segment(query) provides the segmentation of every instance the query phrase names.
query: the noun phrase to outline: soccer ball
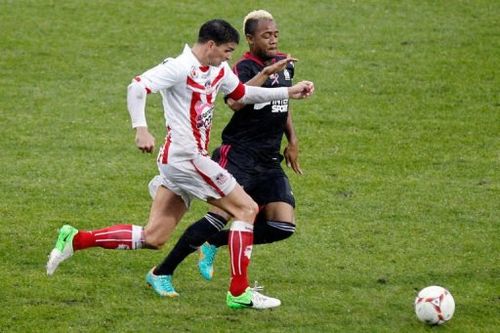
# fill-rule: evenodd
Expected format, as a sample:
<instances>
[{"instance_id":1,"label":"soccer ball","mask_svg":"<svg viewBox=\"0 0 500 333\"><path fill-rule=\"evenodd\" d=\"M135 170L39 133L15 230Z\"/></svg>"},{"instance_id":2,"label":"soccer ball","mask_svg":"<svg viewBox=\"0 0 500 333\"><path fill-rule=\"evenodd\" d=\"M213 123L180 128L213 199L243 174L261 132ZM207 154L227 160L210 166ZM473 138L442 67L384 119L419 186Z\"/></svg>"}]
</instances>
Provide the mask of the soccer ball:
<instances>
[{"instance_id":1,"label":"soccer ball","mask_svg":"<svg viewBox=\"0 0 500 333\"><path fill-rule=\"evenodd\" d=\"M454 298L448 290L439 286L430 286L421 290L418 294L415 300L415 310L417 318L421 321L431 325L440 325L451 319L454 313L455 306Z\"/></svg>"}]
</instances>

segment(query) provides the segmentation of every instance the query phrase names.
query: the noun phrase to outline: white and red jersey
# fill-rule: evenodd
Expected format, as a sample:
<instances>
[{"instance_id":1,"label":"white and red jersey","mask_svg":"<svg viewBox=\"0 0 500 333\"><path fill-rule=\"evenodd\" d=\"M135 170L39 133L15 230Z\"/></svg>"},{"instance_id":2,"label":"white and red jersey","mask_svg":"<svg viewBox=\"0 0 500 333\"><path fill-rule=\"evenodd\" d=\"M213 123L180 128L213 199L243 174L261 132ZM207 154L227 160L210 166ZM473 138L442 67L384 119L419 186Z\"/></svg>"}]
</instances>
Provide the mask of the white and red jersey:
<instances>
[{"instance_id":1,"label":"white and red jersey","mask_svg":"<svg viewBox=\"0 0 500 333\"><path fill-rule=\"evenodd\" d=\"M140 75L135 80L143 84L148 93L154 93L161 92L167 128L167 136L162 155L163 163L192 159L199 154L206 156L209 142L216 96L219 90L237 100L245 94L245 88L225 61L218 66L202 66L187 44L182 53L177 58L168 58L162 63Z\"/></svg>"}]
</instances>

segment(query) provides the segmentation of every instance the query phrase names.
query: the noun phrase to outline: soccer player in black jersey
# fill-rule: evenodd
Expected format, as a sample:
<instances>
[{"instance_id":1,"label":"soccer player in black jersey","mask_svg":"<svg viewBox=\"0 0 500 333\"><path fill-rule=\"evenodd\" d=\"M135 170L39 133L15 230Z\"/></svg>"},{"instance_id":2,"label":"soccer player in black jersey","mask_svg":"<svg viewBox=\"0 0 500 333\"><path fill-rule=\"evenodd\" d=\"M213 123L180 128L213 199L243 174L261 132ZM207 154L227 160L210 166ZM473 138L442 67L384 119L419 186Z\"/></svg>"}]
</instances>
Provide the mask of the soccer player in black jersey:
<instances>
[{"instance_id":1,"label":"soccer player in black jersey","mask_svg":"<svg viewBox=\"0 0 500 333\"><path fill-rule=\"evenodd\" d=\"M298 159L298 142L293 126L288 99L253 105L244 105L227 98L226 103L234 110L238 110L224 129L222 135L222 145L214 151L212 158L229 171L250 196L259 204L260 208L254 228L254 244L270 243L288 238L295 232L294 208L295 202L289 181L281 166L282 159L298 174L302 174ZM288 87L292 85L295 58L278 51L279 32L271 14L261 9L248 14L244 21L244 31L250 48L235 65L233 69L241 81L249 85L267 87ZM214 207L201 219L188 227L168 256L156 269L157 274L172 275L175 269L185 257L200 247L200 260L198 264L200 272L205 279L210 280L213 275L213 261L218 247L238 240L228 239L228 230L222 230L230 217L227 213ZM285 133L288 143L284 151L284 156L280 154L281 141Z\"/></svg>"}]
</instances>

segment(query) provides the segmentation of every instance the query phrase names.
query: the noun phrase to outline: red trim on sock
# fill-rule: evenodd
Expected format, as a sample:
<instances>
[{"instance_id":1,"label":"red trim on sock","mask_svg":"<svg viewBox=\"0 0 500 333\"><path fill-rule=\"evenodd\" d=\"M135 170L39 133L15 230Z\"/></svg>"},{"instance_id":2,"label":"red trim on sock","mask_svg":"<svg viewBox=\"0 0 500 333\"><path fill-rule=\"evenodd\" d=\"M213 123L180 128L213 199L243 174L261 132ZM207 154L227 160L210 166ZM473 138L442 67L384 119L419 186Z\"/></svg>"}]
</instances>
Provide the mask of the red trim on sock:
<instances>
[{"instance_id":1,"label":"red trim on sock","mask_svg":"<svg viewBox=\"0 0 500 333\"><path fill-rule=\"evenodd\" d=\"M246 289L249 285L247 272L251 254L253 242L253 232L249 232L236 230L229 230L229 236L228 247L229 247L231 263L231 281L229 290L233 296L238 296L244 293Z\"/></svg>"},{"instance_id":2,"label":"red trim on sock","mask_svg":"<svg viewBox=\"0 0 500 333\"><path fill-rule=\"evenodd\" d=\"M133 249L132 232L132 225L128 224L121 225L116 225L92 231L79 231L75 236L73 240L73 250L80 250L91 247L99 247L109 249Z\"/></svg>"}]
</instances>

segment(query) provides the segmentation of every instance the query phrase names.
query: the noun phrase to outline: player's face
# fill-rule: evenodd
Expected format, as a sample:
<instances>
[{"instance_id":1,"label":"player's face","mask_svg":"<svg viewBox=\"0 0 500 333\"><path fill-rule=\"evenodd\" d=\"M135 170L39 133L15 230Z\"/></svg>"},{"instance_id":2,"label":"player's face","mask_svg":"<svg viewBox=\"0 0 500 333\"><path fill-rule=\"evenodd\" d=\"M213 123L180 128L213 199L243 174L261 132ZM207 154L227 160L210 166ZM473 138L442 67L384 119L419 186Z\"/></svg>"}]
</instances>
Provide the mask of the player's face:
<instances>
[{"instance_id":1,"label":"player's face","mask_svg":"<svg viewBox=\"0 0 500 333\"><path fill-rule=\"evenodd\" d=\"M272 20L264 19L258 21L257 27L254 35L247 35L247 40L249 44L251 52L266 60L275 57L278 51L278 46L279 32L275 22Z\"/></svg>"},{"instance_id":2,"label":"player's face","mask_svg":"<svg viewBox=\"0 0 500 333\"><path fill-rule=\"evenodd\" d=\"M209 65L214 66L218 66L224 61L228 61L231 57L237 45L237 44L233 42L216 45L213 41L212 44L209 48L208 59Z\"/></svg>"}]
</instances>

